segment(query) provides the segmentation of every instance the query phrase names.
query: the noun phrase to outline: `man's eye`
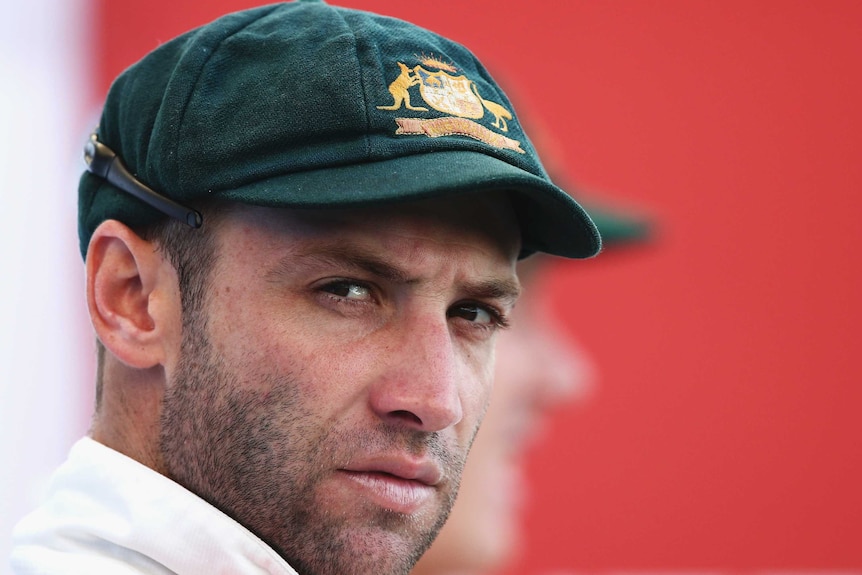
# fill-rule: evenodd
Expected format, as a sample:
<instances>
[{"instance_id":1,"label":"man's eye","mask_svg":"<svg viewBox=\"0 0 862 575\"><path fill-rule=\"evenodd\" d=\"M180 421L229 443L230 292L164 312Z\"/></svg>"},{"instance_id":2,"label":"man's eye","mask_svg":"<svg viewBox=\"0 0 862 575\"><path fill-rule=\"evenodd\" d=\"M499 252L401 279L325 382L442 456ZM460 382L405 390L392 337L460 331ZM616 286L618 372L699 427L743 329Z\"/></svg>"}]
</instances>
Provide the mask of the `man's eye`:
<instances>
[{"instance_id":1,"label":"man's eye","mask_svg":"<svg viewBox=\"0 0 862 575\"><path fill-rule=\"evenodd\" d=\"M347 281L339 281L327 285L322 289L327 292L342 298L352 300L368 300L371 296L371 292L369 288L363 285Z\"/></svg>"},{"instance_id":2,"label":"man's eye","mask_svg":"<svg viewBox=\"0 0 862 575\"><path fill-rule=\"evenodd\" d=\"M500 313L495 310L480 305L467 303L454 305L447 313L448 317L458 317L473 323L485 326L492 327L498 326L505 327L507 323Z\"/></svg>"}]
</instances>

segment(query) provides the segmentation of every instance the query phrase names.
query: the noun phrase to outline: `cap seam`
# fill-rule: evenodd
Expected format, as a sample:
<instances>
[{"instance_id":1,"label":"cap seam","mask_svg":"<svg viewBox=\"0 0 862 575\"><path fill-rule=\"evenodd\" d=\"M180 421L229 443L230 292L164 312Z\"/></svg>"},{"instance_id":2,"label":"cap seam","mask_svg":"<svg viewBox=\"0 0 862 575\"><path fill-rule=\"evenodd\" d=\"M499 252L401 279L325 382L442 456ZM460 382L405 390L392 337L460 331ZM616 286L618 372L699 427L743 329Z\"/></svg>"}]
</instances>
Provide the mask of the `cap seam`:
<instances>
[{"instance_id":1,"label":"cap seam","mask_svg":"<svg viewBox=\"0 0 862 575\"><path fill-rule=\"evenodd\" d=\"M363 99L363 106L365 122L363 139L365 143L365 155L369 161L372 157L372 146L369 134L371 124L365 79L359 55L359 51L357 37L356 33L347 21L342 12L332 9L338 16L344 24L352 36L355 60L358 72L360 87Z\"/></svg>"},{"instance_id":2,"label":"cap seam","mask_svg":"<svg viewBox=\"0 0 862 575\"><path fill-rule=\"evenodd\" d=\"M185 183L180 180L180 171L179 167L180 161L180 136L191 100L197 89L205 68L208 63L215 55L226 40L240 33L257 22L273 13L279 9L282 5L274 5L271 10L262 15L252 19L230 33L222 37L212 48L199 67L194 81L187 93L182 107L182 111L177 121L177 126L173 134L173 140L169 148L175 150L175 158L172 163L173 179L178 185L180 192L186 192L185 187Z\"/></svg>"}]
</instances>

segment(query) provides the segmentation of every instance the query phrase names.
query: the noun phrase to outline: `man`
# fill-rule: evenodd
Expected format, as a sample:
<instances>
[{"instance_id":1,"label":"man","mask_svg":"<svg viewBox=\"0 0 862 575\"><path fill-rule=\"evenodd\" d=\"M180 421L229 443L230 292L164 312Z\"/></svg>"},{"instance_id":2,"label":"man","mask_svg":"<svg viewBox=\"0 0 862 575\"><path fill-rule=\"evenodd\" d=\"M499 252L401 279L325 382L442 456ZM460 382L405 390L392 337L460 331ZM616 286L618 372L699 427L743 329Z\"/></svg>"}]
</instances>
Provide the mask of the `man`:
<instances>
[{"instance_id":1,"label":"man","mask_svg":"<svg viewBox=\"0 0 862 575\"><path fill-rule=\"evenodd\" d=\"M582 209L547 178L506 97L465 48L405 22L301 0L235 13L164 44L119 77L110 90L99 127L87 147L88 168L79 186L79 233L87 274L87 302L100 344L96 410L90 437L79 441L53 480L46 503L17 527L12 563L18 573L406 573L437 534L454 501L464 461L489 399L496 335L506 324L519 292L514 261L537 251L587 258L601 249L597 229Z\"/></svg>"}]
</instances>

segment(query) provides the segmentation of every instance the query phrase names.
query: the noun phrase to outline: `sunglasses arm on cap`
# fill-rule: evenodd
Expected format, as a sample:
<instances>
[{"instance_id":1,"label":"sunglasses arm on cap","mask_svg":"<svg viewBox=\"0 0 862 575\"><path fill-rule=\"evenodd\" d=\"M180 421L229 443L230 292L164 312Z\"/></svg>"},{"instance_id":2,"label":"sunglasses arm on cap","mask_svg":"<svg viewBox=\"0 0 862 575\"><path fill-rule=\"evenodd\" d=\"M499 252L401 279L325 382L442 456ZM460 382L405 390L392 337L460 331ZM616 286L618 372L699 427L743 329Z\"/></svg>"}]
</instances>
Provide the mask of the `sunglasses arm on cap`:
<instances>
[{"instance_id":1,"label":"sunglasses arm on cap","mask_svg":"<svg viewBox=\"0 0 862 575\"><path fill-rule=\"evenodd\" d=\"M95 175L105 180L117 188L144 202L153 208L165 214L194 228L199 228L202 224L202 216L198 211L184 206L156 192L135 178L128 170L116 153L107 146L99 141L95 132L85 144L84 155L88 170Z\"/></svg>"}]
</instances>

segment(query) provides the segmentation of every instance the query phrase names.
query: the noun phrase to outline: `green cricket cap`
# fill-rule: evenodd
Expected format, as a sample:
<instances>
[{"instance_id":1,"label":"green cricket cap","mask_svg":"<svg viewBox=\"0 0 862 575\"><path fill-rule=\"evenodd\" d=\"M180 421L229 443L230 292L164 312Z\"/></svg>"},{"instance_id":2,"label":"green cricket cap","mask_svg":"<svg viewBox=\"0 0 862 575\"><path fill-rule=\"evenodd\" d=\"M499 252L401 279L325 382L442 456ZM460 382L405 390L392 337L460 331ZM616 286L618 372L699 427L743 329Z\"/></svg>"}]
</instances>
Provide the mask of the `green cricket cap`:
<instances>
[{"instance_id":1,"label":"green cricket cap","mask_svg":"<svg viewBox=\"0 0 862 575\"><path fill-rule=\"evenodd\" d=\"M480 62L463 46L404 21L309 0L299 0L232 13L163 44L117 77L108 94L94 142L115 152L133 178L171 201L190 206L208 197L270 207L313 208L362 206L494 190L508 191L522 228L522 258L536 251L576 258L592 257L602 249L598 230L582 207L549 179L511 104ZM152 223L165 216L126 191L124 187L93 166L81 176L79 188L79 241L84 257L93 231L104 220L115 219L134 227Z\"/></svg>"}]
</instances>

